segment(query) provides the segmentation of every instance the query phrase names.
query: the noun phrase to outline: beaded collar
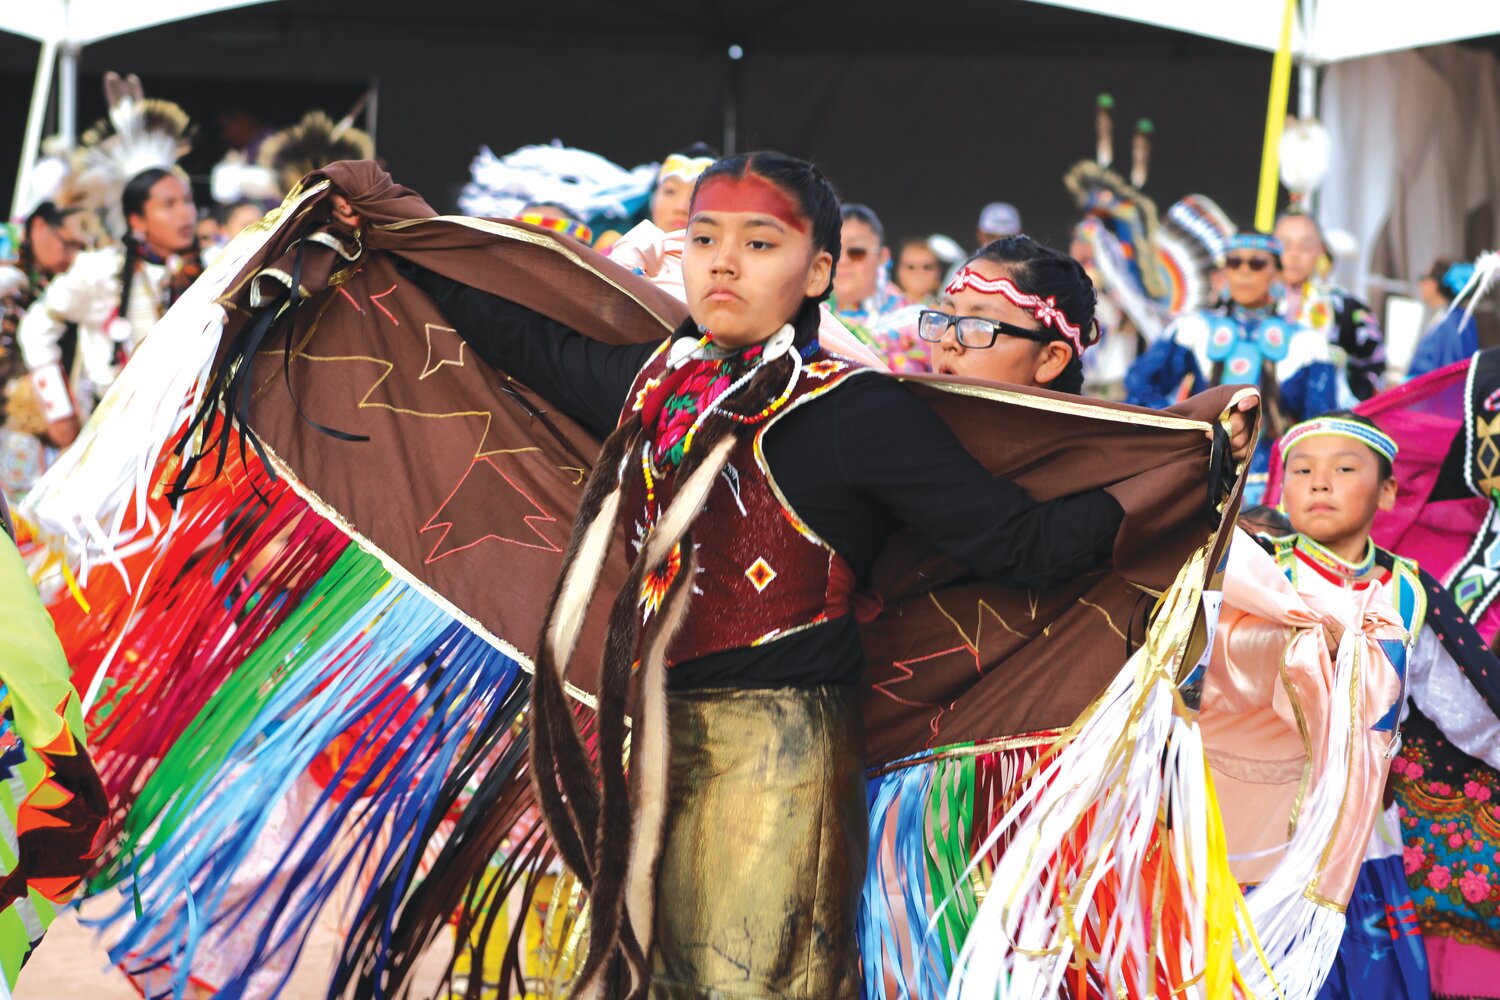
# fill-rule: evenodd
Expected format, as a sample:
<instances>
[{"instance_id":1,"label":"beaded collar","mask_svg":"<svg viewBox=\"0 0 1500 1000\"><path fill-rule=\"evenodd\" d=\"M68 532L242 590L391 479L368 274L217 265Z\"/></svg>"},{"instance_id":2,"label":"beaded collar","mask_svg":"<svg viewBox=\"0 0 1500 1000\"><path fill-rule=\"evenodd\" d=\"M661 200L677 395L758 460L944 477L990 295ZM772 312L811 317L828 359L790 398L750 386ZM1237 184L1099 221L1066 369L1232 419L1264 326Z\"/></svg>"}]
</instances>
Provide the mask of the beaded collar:
<instances>
[{"instance_id":1,"label":"beaded collar","mask_svg":"<svg viewBox=\"0 0 1500 1000\"><path fill-rule=\"evenodd\" d=\"M1327 548L1305 535L1298 535L1295 545L1299 555L1331 579L1353 583L1364 581L1375 567L1375 547L1373 541L1368 540L1364 557L1357 563L1348 562Z\"/></svg>"}]
</instances>

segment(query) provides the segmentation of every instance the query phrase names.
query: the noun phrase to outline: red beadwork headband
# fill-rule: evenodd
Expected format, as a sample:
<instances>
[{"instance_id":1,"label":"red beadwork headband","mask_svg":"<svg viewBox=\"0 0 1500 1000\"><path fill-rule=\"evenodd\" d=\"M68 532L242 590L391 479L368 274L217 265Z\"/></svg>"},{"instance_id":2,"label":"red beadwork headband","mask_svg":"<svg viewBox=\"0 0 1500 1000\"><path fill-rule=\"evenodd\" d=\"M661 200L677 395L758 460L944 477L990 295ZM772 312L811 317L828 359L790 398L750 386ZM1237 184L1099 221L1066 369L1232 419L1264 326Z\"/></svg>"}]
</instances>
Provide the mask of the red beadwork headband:
<instances>
[{"instance_id":1,"label":"red beadwork headband","mask_svg":"<svg viewBox=\"0 0 1500 1000\"><path fill-rule=\"evenodd\" d=\"M1029 313L1046 327L1050 327L1069 341L1078 357L1094 338L1090 337L1087 343L1079 327L1069 321L1057 305L1055 296L1042 297L1023 292L1006 277L988 278L965 265L944 290L949 296L968 289L983 294L999 294Z\"/></svg>"}]
</instances>

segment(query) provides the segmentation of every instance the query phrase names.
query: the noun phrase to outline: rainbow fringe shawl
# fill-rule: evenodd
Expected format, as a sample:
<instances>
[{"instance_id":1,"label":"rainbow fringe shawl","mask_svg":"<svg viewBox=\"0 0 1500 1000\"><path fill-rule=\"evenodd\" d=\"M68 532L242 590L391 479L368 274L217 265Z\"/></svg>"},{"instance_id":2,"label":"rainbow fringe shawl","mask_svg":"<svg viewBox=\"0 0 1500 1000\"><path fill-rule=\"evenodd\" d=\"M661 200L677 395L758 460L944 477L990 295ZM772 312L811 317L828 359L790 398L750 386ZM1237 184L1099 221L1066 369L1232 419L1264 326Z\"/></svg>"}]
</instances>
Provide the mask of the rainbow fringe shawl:
<instances>
[{"instance_id":1,"label":"rainbow fringe shawl","mask_svg":"<svg viewBox=\"0 0 1500 1000\"><path fill-rule=\"evenodd\" d=\"M319 911L348 899L349 934L328 995L402 996L417 958L451 920L479 964L493 935L508 935L500 975L470 975L466 995L478 998L485 979L519 987L525 911L554 855L532 806L525 713L530 681L522 668L310 508L288 480L275 481L243 453L217 480L201 474L175 510L161 496L178 471L168 445L187 425L206 386L224 324L217 298L282 217L318 189L297 193L191 289L149 337L73 450L39 484L23 512L42 540L68 556L91 612L55 606L101 746L115 833L93 886L123 888L131 901L101 921L119 934L114 959L183 990L198 956L230 934L253 942L221 989L224 997L246 996L256 971L297 956ZM1215 998L1245 991L1241 967L1261 964L1244 899L1229 873L1219 815L1195 723L1177 688L1206 573L1205 548L1162 599L1145 644L1069 731L994 745L943 748L871 777L871 866L860 920L867 995L954 998L1056 995L1058 990L1136 997L1186 992ZM268 816L312 781L311 806L273 850L272 879L242 876L266 840ZM558 888L548 909L570 925L553 969L565 969L582 940L573 894ZM509 928L497 919L505 899L516 903Z\"/></svg>"}]
</instances>

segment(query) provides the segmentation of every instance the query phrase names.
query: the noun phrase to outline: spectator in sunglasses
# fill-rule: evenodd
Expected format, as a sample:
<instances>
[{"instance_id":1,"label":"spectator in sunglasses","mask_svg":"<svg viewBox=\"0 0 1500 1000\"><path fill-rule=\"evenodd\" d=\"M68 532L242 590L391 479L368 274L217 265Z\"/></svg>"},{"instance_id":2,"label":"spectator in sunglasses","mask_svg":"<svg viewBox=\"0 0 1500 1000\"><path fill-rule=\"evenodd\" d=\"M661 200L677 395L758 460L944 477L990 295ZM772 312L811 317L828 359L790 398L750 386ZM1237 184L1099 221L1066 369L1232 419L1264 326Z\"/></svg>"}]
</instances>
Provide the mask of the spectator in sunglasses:
<instances>
[{"instance_id":1,"label":"spectator in sunglasses","mask_svg":"<svg viewBox=\"0 0 1500 1000\"><path fill-rule=\"evenodd\" d=\"M1311 327L1280 316L1274 290L1282 272L1282 246L1273 236L1243 231L1229 240L1221 261L1227 292L1213 308L1181 315L1132 366L1126 378L1127 401L1160 409L1209 387L1223 384L1257 386L1264 404L1260 441L1253 456L1243 502L1248 507L1259 503L1265 488L1272 444L1287 427L1322 413L1351 407L1356 402L1326 336Z\"/></svg>"},{"instance_id":2,"label":"spectator in sunglasses","mask_svg":"<svg viewBox=\"0 0 1500 1000\"><path fill-rule=\"evenodd\" d=\"M928 352L916 334L917 315L921 307L912 304L888 278L890 253L885 244L884 228L875 212L866 205L847 202L840 209L842 251L835 267L831 310L858 340L882 358L894 372L926 372Z\"/></svg>"},{"instance_id":3,"label":"spectator in sunglasses","mask_svg":"<svg viewBox=\"0 0 1500 1000\"><path fill-rule=\"evenodd\" d=\"M895 262L895 282L903 295L911 302L932 305L938 302L943 286L944 265L930 245L927 237L911 237L902 243L897 252Z\"/></svg>"}]
</instances>

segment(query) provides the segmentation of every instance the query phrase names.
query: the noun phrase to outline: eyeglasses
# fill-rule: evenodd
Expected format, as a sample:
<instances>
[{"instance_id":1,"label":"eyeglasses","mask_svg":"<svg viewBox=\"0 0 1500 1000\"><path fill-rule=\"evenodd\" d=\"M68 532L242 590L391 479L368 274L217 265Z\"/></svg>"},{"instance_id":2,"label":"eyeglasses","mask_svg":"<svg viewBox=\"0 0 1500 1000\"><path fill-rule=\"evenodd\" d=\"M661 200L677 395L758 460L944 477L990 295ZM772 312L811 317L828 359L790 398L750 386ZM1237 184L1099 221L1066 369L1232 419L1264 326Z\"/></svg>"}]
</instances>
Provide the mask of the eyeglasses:
<instances>
[{"instance_id":1,"label":"eyeglasses","mask_svg":"<svg viewBox=\"0 0 1500 1000\"><path fill-rule=\"evenodd\" d=\"M857 246L842 247L842 255L851 261L856 262L864 261L868 257L874 252L872 248Z\"/></svg>"},{"instance_id":2,"label":"eyeglasses","mask_svg":"<svg viewBox=\"0 0 1500 1000\"><path fill-rule=\"evenodd\" d=\"M941 342L950 326L955 329L957 342L967 349L986 349L992 346L1001 334L1046 343L1056 339L1045 331L1026 328L1004 322L973 316L955 316L936 310L921 310L918 320L918 335L922 340L933 343Z\"/></svg>"},{"instance_id":3,"label":"eyeglasses","mask_svg":"<svg viewBox=\"0 0 1500 1000\"><path fill-rule=\"evenodd\" d=\"M60 226L42 219L41 224L61 242L65 250L75 253L85 252L90 248L88 243L73 236Z\"/></svg>"},{"instance_id":4,"label":"eyeglasses","mask_svg":"<svg viewBox=\"0 0 1500 1000\"><path fill-rule=\"evenodd\" d=\"M1262 257L1243 257L1239 255L1228 255L1225 260L1225 268L1236 271L1242 267L1246 267L1253 272L1260 272L1271 266L1272 262L1268 258Z\"/></svg>"}]
</instances>

